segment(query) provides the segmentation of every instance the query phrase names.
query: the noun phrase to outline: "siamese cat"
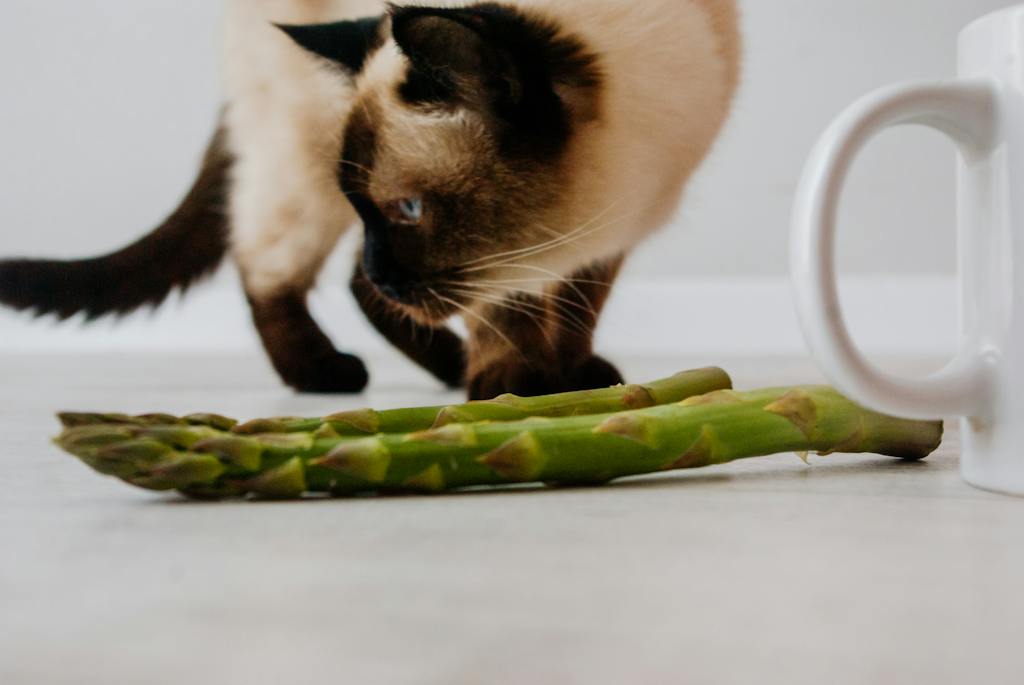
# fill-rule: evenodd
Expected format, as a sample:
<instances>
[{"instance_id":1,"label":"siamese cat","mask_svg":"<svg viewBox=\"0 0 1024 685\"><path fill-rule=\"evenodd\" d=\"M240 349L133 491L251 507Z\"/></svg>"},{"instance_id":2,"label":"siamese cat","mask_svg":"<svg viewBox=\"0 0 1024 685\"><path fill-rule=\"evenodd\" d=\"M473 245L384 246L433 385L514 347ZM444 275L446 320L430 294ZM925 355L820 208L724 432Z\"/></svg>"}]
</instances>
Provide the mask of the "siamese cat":
<instances>
[{"instance_id":1,"label":"siamese cat","mask_svg":"<svg viewBox=\"0 0 1024 685\"><path fill-rule=\"evenodd\" d=\"M300 392L362 392L369 376L359 358L338 352L310 315L305 301L325 260L347 228L361 223L365 239L350 287L373 326L402 352L450 387L468 384L471 398L490 398L506 392L526 395L610 386L623 381L616 367L593 353L592 333L624 259L636 245L669 220L689 179L710 150L730 110L740 68L741 42L734 0L515 0L495 3L397 6L362 0L227 0L226 106L196 182L179 208L154 232L115 254L81 261L15 260L0 262L0 303L65 319L81 312L89 319L159 304L175 289L184 290L211 272L230 254L240 271L256 328L281 379ZM464 318L470 336L465 342L445 324L456 315Z\"/></svg>"}]
</instances>

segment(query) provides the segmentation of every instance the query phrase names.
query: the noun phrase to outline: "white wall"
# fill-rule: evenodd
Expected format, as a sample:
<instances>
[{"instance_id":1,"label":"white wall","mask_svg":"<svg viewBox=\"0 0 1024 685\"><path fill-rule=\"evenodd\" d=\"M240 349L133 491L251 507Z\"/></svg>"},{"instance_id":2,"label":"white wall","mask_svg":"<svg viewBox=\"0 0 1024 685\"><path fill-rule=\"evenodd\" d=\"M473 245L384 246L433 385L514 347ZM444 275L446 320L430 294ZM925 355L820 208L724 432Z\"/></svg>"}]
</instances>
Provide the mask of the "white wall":
<instances>
[{"instance_id":1,"label":"white wall","mask_svg":"<svg viewBox=\"0 0 1024 685\"><path fill-rule=\"evenodd\" d=\"M172 207L188 184L218 107L218 1L201 0L4 0L0 29L0 198L0 254L77 255L111 249L142 233ZM815 136L841 107L866 90L900 79L943 77L953 72L955 31L973 17L1007 4L1005 0L746 0L747 72L736 115L712 162L694 187L679 222L637 257L630 273L642 278L781 276L785 271L789 204L801 164ZM869 154L859 170L846 207L845 264L853 273L943 274L953 270L952 152L932 135L912 131L889 135Z\"/></svg>"}]
</instances>

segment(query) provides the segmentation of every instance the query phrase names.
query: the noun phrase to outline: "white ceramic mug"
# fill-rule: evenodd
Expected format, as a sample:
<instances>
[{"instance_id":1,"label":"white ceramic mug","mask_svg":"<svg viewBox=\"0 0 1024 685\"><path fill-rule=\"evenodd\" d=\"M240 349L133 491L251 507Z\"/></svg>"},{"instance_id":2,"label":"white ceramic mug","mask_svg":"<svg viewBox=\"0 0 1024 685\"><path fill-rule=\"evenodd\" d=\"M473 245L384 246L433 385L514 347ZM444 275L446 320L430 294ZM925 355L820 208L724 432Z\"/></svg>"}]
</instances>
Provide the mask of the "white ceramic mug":
<instances>
[{"instance_id":1,"label":"white ceramic mug","mask_svg":"<svg viewBox=\"0 0 1024 685\"><path fill-rule=\"evenodd\" d=\"M854 400L885 413L924 419L963 417L963 475L969 483L987 489L1024 496L1024 4L979 19L960 33L958 80L904 85L884 89L857 102L836 120L820 141L808 163L798 195L794 216L793 267L799 313L809 345L831 381ZM852 163L863 146L883 129L904 124L928 125L948 135L959 148L959 226L962 346L957 357L939 374L920 380L899 378L877 369L858 351L844 323L836 290L835 235L840 195Z\"/></svg>"}]
</instances>

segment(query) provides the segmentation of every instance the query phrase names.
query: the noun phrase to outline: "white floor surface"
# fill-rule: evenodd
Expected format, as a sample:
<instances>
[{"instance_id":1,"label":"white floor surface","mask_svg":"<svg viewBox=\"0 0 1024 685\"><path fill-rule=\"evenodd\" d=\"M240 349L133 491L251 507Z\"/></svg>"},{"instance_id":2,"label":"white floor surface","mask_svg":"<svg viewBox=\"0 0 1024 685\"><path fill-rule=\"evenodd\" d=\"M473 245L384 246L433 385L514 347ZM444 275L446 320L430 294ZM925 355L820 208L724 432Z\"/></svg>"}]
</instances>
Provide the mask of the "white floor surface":
<instances>
[{"instance_id":1,"label":"white floor surface","mask_svg":"<svg viewBox=\"0 0 1024 685\"><path fill-rule=\"evenodd\" d=\"M792 454L701 471L627 481L606 488L284 503L199 503L143 492L97 476L50 445L56 409L188 412L207 409L237 416L316 414L369 404L382 407L445 401L431 383L405 367L378 368L373 393L358 399L296 397L282 390L259 356L0 355L0 684L9 685L416 683L447 685L545 683L1024 683L1024 501L972 490L958 479L955 426L940 453L920 465L871 456L817 458L807 467ZM736 359L729 365L740 388L820 381L805 361ZM646 359L624 364L632 380L646 380L709 361L704 359Z\"/></svg>"}]
</instances>

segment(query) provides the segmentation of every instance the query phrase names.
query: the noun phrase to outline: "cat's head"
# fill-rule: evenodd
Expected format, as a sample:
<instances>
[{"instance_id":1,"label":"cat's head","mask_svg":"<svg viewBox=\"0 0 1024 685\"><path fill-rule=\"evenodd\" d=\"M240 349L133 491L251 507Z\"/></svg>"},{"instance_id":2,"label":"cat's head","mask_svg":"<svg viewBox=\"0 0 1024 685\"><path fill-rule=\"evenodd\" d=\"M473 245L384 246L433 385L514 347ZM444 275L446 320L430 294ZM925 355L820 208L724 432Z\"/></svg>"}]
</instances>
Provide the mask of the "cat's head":
<instances>
[{"instance_id":1,"label":"cat's head","mask_svg":"<svg viewBox=\"0 0 1024 685\"><path fill-rule=\"evenodd\" d=\"M364 272L383 294L425 321L444 318L486 293L501 289L497 281L536 281L544 270L536 265L517 271L507 265L543 255L546 266L571 261L573 246L565 236L579 227L565 224L568 204L569 151L582 126L599 119L601 75L597 61L579 40L551 23L500 5L486 4L460 8L392 7L386 17L322 25L281 27L301 46L349 74L354 85L353 106L341 136L338 182L365 225Z\"/></svg>"}]
</instances>

